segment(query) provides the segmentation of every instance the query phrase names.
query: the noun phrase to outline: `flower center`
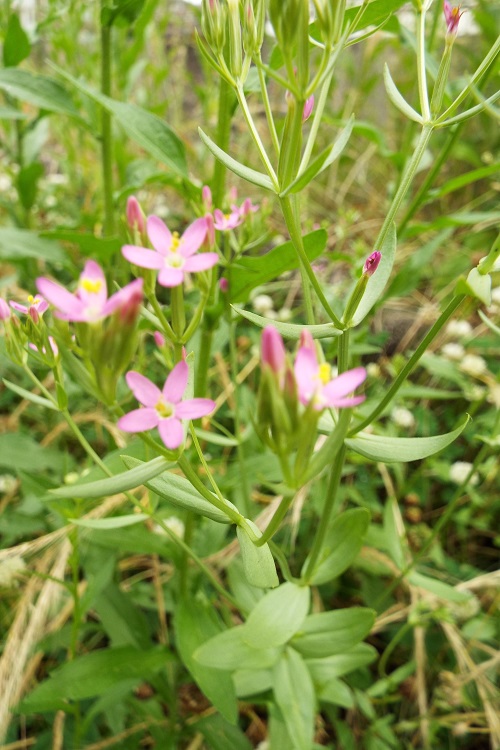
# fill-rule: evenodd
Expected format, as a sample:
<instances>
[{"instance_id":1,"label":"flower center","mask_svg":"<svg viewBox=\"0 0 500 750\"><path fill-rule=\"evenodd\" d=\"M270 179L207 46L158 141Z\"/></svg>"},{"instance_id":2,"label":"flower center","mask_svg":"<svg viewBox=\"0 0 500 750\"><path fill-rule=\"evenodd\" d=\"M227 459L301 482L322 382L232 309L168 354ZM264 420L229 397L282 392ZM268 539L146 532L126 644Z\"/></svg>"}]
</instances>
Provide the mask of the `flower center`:
<instances>
[{"instance_id":1,"label":"flower center","mask_svg":"<svg viewBox=\"0 0 500 750\"><path fill-rule=\"evenodd\" d=\"M102 280L96 279L83 278L80 283L81 287L87 292L93 294L97 294L101 290L102 284Z\"/></svg>"},{"instance_id":2,"label":"flower center","mask_svg":"<svg viewBox=\"0 0 500 750\"><path fill-rule=\"evenodd\" d=\"M173 232L171 242L170 249L173 253L177 252L182 241L180 237L178 232Z\"/></svg>"},{"instance_id":3,"label":"flower center","mask_svg":"<svg viewBox=\"0 0 500 750\"><path fill-rule=\"evenodd\" d=\"M28 301L30 305L31 306L35 306L39 305L41 301L40 297L31 295L28 296Z\"/></svg>"},{"instance_id":4,"label":"flower center","mask_svg":"<svg viewBox=\"0 0 500 750\"><path fill-rule=\"evenodd\" d=\"M318 378L323 385L325 385L330 382L331 378L331 366L327 363L322 363L319 367L318 374Z\"/></svg>"},{"instance_id":5,"label":"flower center","mask_svg":"<svg viewBox=\"0 0 500 750\"><path fill-rule=\"evenodd\" d=\"M167 257L166 261L166 265L173 268L182 268L184 264L184 259L181 255L173 254Z\"/></svg>"},{"instance_id":6,"label":"flower center","mask_svg":"<svg viewBox=\"0 0 500 750\"><path fill-rule=\"evenodd\" d=\"M155 408L160 418L165 419L171 417L174 413L174 407L169 403L164 401L161 397L155 406Z\"/></svg>"}]
</instances>

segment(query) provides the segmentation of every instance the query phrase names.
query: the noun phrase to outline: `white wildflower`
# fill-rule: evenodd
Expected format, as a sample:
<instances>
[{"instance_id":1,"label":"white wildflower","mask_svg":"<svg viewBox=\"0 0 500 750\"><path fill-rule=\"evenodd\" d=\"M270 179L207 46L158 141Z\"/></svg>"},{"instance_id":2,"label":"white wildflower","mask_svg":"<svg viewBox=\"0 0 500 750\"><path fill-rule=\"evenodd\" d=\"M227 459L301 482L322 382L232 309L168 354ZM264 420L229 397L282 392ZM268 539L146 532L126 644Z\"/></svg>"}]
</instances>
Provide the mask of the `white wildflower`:
<instances>
[{"instance_id":1,"label":"white wildflower","mask_svg":"<svg viewBox=\"0 0 500 750\"><path fill-rule=\"evenodd\" d=\"M446 333L449 338L462 338L470 336L472 332L472 326L468 321L464 320L451 320L446 327Z\"/></svg>"},{"instance_id":2,"label":"white wildflower","mask_svg":"<svg viewBox=\"0 0 500 750\"><path fill-rule=\"evenodd\" d=\"M367 364L366 369L369 377L374 379L379 378L381 374L381 370L379 364L374 362L372 362Z\"/></svg>"},{"instance_id":3,"label":"white wildflower","mask_svg":"<svg viewBox=\"0 0 500 750\"><path fill-rule=\"evenodd\" d=\"M457 361L461 360L465 355L465 349L460 343L451 342L444 345L441 350L444 357L453 361Z\"/></svg>"},{"instance_id":4,"label":"white wildflower","mask_svg":"<svg viewBox=\"0 0 500 750\"><path fill-rule=\"evenodd\" d=\"M415 419L411 411L410 411L404 407L397 407L392 410L391 414L391 418L394 423L398 426L404 428L411 428L415 426Z\"/></svg>"},{"instance_id":5,"label":"white wildflower","mask_svg":"<svg viewBox=\"0 0 500 750\"><path fill-rule=\"evenodd\" d=\"M449 480L459 485L463 484L467 478L472 468L472 463L462 461L458 461L451 465L449 472ZM474 472L468 482L470 485L475 486L479 483L479 478L478 473Z\"/></svg>"},{"instance_id":6,"label":"white wildflower","mask_svg":"<svg viewBox=\"0 0 500 750\"><path fill-rule=\"evenodd\" d=\"M268 295L264 294L259 294L253 299L252 304L255 311L260 315L267 316L269 312L273 310L273 302L272 298Z\"/></svg>"},{"instance_id":7,"label":"white wildflower","mask_svg":"<svg viewBox=\"0 0 500 750\"><path fill-rule=\"evenodd\" d=\"M182 539L184 538L185 529L185 525L182 520L175 516L170 516L170 517L163 519L163 525L169 529L177 536ZM163 527L163 526L159 524L155 524L153 527L154 532L161 535L161 534L166 535L167 533Z\"/></svg>"},{"instance_id":8,"label":"white wildflower","mask_svg":"<svg viewBox=\"0 0 500 750\"><path fill-rule=\"evenodd\" d=\"M467 354L462 360L459 366L460 370L472 376L479 376L483 374L487 369L487 364L485 360L480 356L472 354Z\"/></svg>"}]
</instances>

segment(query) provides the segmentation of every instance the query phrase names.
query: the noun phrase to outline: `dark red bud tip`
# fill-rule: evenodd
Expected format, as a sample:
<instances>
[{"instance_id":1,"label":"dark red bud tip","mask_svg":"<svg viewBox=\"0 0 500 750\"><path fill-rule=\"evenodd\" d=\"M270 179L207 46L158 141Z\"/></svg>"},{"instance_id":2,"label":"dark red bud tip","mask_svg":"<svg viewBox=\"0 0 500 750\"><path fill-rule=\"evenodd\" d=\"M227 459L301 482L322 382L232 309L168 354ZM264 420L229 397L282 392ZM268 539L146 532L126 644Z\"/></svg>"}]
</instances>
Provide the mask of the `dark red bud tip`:
<instances>
[{"instance_id":1,"label":"dark red bud tip","mask_svg":"<svg viewBox=\"0 0 500 750\"><path fill-rule=\"evenodd\" d=\"M369 256L365 262L363 269L363 274L365 275L372 276L378 268L382 255L380 251L375 251Z\"/></svg>"}]
</instances>

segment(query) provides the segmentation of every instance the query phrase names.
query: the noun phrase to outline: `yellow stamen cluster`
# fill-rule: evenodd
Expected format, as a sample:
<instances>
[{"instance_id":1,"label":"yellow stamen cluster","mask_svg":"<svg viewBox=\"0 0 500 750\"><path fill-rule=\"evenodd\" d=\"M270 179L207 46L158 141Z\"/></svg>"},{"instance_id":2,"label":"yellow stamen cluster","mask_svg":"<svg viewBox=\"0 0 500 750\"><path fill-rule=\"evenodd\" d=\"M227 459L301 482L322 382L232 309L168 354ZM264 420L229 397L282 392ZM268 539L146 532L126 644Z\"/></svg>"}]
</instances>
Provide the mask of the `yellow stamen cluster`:
<instances>
[{"instance_id":1,"label":"yellow stamen cluster","mask_svg":"<svg viewBox=\"0 0 500 750\"><path fill-rule=\"evenodd\" d=\"M331 378L331 366L327 363L322 363L319 367L318 376L322 384L325 385L330 382Z\"/></svg>"},{"instance_id":2,"label":"yellow stamen cluster","mask_svg":"<svg viewBox=\"0 0 500 750\"><path fill-rule=\"evenodd\" d=\"M37 296L29 295L28 297L28 301L30 305L35 305L39 303L40 302L40 298Z\"/></svg>"},{"instance_id":3,"label":"yellow stamen cluster","mask_svg":"<svg viewBox=\"0 0 500 750\"><path fill-rule=\"evenodd\" d=\"M102 280L98 279L93 280L88 278L83 278L80 283L81 287L86 291L90 293L97 294L101 290L102 284Z\"/></svg>"},{"instance_id":4,"label":"yellow stamen cluster","mask_svg":"<svg viewBox=\"0 0 500 750\"><path fill-rule=\"evenodd\" d=\"M172 234L172 238L171 242L170 249L173 252L177 252L181 243L181 240L178 232L173 232Z\"/></svg>"},{"instance_id":5,"label":"yellow stamen cluster","mask_svg":"<svg viewBox=\"0 0 500 750\"><path fill-rule=\"evenodd\" d=\"M155 406L156 411L161 418L166 418L171 417L174 411L171 405L167 403L162 399L160 399Z\"/></svg>"}]
</instances>

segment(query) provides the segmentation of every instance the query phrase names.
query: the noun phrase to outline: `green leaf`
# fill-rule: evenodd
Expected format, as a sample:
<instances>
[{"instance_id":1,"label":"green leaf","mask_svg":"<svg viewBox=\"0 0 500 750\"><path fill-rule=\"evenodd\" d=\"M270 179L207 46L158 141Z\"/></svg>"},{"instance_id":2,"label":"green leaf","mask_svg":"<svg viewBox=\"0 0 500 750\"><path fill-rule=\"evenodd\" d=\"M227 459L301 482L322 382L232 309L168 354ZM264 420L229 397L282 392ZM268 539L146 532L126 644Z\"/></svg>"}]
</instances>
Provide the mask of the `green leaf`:
<instances>
[{"instance_id":1,"label":"green leaf","mask_svg":"<svg viewBox=\"0 0 500 750\"><path fill-rule=\"evenodd\" d=\"M386 437L363 433L358 433L358 437L346 440L346 445L351 449L369 459L386 463L397 462L406 462L423 459L436 453L448 446L462 433L469 420L468 414L462 424L451 432L436 436L416 438L402 438Z\"/></svg>"},{"instance_id":2,"label":"green leaf","mask_svg":"<svg viewBox=\"0 0 500 750\"><path fill-rule=\"evenodd\" d=\"M99 530L109 530L134 525L140 523L151 517L147 514L141 513L137 513L133 514L98 519L72 518L68 518L68 522L81 527Z\"/></svg>"},{"instance_id":3,"label":"green leaf","mask_svg":"<svg viewBox=\"0 0 500 750\"><path fill-rule=\"evenodd\" d=\"M175 624L176 644L181 656L183 663L188 669L202 691L228 721L235 725L237 718L237 704L234 686L230 674L214 668L205 666L194 658L194 651L220 632L220 626L215 616L213 606L209 607L202 602L185 599L175 611Z\"/></svg>"},{"instance_id":4,"label":"green leaf","mask_svg":"<svg viewBox=\"0 0 500 750\"><path fill-rule=\"evenodd\" d=\"M320 701L330 703L347 709L351 709L354 707L355 703L353 695L349 687L341 680L337 678L332 678L321 687L318 691L318 697Z\"/></svg>"},{"instance_id":5,"label":"green leaf","mask_svg":"<svg viewBox=\"0 0 500 750\"><path fill-rule=\"evenodd\" d=\"M79 90L101 105L105 109L112 114L128 136L155 158L167 166L181 178L188 179L188 173L185 150L183 143L174 132L161 118L134 104L121 102L105 96L60 68L54 65L56 70Z\"/></svg>"},{"instance_id":6,"label":"green leaf","mask_svg":"<svg viewBox=\"0 0 500 750\"><path fill-rule=\"evenodd\" d=\"M78 657L52 672L49 679L40 684L18 707L18 711L24 713L36 713L68 708L69 701L81 701L104 693L118 683L127 680L136 679L138 683L163 668L165 663L172 660L171 654L163 647L157 647L144 651L128 646L118 648L98 650Z\"/></svg>"},{"instance_id":7,"label":"green leaf","mask_svg":"<svg viewBox=\"0 0 500 750\"><path fill-rule=\"evenodd\" d=\"M345 653L319 659L308 659L306 663L315 684L320 685L326 685L331 679L340 677L372 662L378 655L376 650L368 644L360 643Z\"/></svg>"},{"instance_id":8,"label":"green leaf","mask_svg":"<svg viewBox=\"0 0 500 750\"><path fill-rule=\"evenodd\" d=\"M370 2L364 11L359 23L356 27L356 32L369 26L375 26L380 24L387 20L392 14L404 5L406 0L376 0ZM348 22L352 23L359 10L360 5L346 9L345 17Z\"/></svg>"},{"instance_id":9,"label":"green leaf","mask_svg":"<svg viewBox=\"0 0 500 750\"><path fill-rule=\"evenodd\" d=\"M431 195L433 199L440 198L479 180L500 173L500 161L480 168L475 169L448 180L441 186L435 190L431 191Z\"/></svg>"},{"instance_id":10,"label":"green leaf","mask_svg":"<svg viewBox=\"0 0 500 750\"><path fill-rule=\"evenodd\" d=\"M3 382L5 386L23 398L37 405L39 405L52 410L58 410L58 407L46 398L35 394L22 388L7 380L3 378Z\"/></svg>"},{"instance_id":11,"label":"green leaf","mask_svg":"<svg viewBox=\"0 0 500 750\"><path fill-rule=\"evenodd\" d=\"M65 457L63 453L59 453L56 449L44 446L27 435L19 433L1 433L0 438L0 465L12 471L19 471L38 472L50 469L57 471L62 471L65 464Z\"/></svg>"},{"instance_id":12,"label":"green leaf","mask_svg":"<svg viewBox=\"0 0 500 750\"><path fill-rule=\"evenodd\" d=\"M384 66L384 84L389 98L396 108L411 120L421 124L423 123L423 118L418 112L411 107L401 94L395 84L392 78L387 63Z\"/></svg>"},{"instance_id":13,"label":"green leaf","mask_svg":"<svg viewBox=\"0 0 500 750\"><path fill-rule=\"evenodd\" d=\"M239 669L234 672L232 676L238 698L242 698L251 695L264 692L272 688L272 671L269 669L262 669L260 670L248 668L249 669Z\"/></svg>"},{"instance_id":14,"label":"green leaf","mask_svg":"<svg viewBox=\"0 0 500 750\"><path fill-rule=\"evenodd\" d=\"M239 162L224 151L200 128L198 129L200 137L212 154L231 171L240 177L249 182L265 189L276 192L271 179L265 174L244 165Z\"/></svg>"},{"instance_id":15,"label":"green leaf","mask_svg":"<svg viewBox=\"0 0 500 750\"><path fill-rule=\"evenodd\" d=\"M303 330L308 330L315 339L321 339L335 337L340 335L343 332L333 327L333 324L311 325L302 325L286 323L263 317L232 305L233 309L240 315L251 322L262 328L272 325L286 339L295 340L299 340Z\"/></svg>"},{"instance_id":16,"label":"green leaf","mask_svg":"<svg viewBox=\"0 0 500 750\"><path fill-rule=\"evenodd\" d=\"M47 262L68 265L68 261L62 249L57 243L44 239L40 238L37 233L27 230L10 227L0 229L0 260L6 260L14 262L30 258L42 259Z\"/></svg>"},{"instance_id":17,"label":"green leaf","mask_svg":"<svg viewBox=\"0 0 500 750\"><path fill-rule=\"evenodd\" d=\"M204 516L220 523L232 523L227 515L213 505L207 500L183 477L167 471L157 477L145 482L147 487L165 499L172 505ZM137 467L144 462L130 456L122 456L122 460L128 468ZM233 505L226 500L227 505L233 509Z\"/></svg>"},{"instance_id":18,"label":"green leaf","mask_svg":"<svg viewBox=\"0 0 500 750\"><path fill-rule=\"evenodd\" d=\"M415 571L411 571L407 578L411 584L430 592L440 599L457 604L463 604L470 601L475 597L469 592L460 591L446 583L429 577Z\"/></svg>"},{"instance_id":19,"label":"green leaf","mask_svg":"<svg viewBox=\"0 0 500 750\"><path fill-rule=\"evenodd\" d=\"M308 616L293 640L291 645L306 658L319 658L347 651L365 638L372 628L375 618L375 611L364 608L349 608L340 610L315 614Z\"/></svg>"},{"instance_id":20,"label":"green leaf","mask_svg":"<svg viewBox=\"0 0 500 750\"><path fill-rule=\"evenodd\" d=\"M457 285L456 293L464 293L475 298L480 300L483 304L487 306L491 305L491 276L488 274L481 274L477 268L473 268L469 273L466 281L462 279L460 279Z\"/></svg>"},{"instance_id":21,"label":"green leaf","mask_svg":"<svg viewBox=\"0 0 500 750\"><path fill-rule=\"evenodd\" d=\"M379 248L374 248L374 250L379 250L382 255L379 265L376 271L369 279L364 293L360 303L353 316L351 326L356 326L365 318L382 294L391 275L396 253L397 245L396 228L394 223L392 223L386 235L383 245Z\"/></svg>"},{"instance_id":22,"label":"green leaf","mask_svg":"<svg viewBox=\"0 0 500 750\"><path fill-rule=\"evenodd\" d=\"M354 114L349 119L345 127L341 132L333 144L327 148L312 161L303 172L299 173L295 180L285 189L280 193L280 197L283 197L290 193L296 193L302 190L319 174L330 166L340 155L346 146L351 134L354 123Z\"/></svg>"},{"instance_id":23,"label":"green leaf","mask_svg":"<svg viewBox=\"0 0 500 750\"><path fill-rule=\"evenodd\" d=\"M40 237L70 243L77 246L83 255L104 263L110 261L120 250L123 243L122 239L115 237L96 237L95 235L77 230L59 229L41 232Z\"/></svg>"},{"instance_id":24,"label":"green leaf","mask_svg":"<svg viewBox=\"0 0 500 750\"><path fill-rule=\"evenodd\" d=\"M263 256L255 257L245 257L238 259L231 271L231 286L230 293L232 302L246 301L251 291L259 286L275 279L285 272L299 268L299 259L291 241L288 241L274 248ZM323 253L327 243L327 232L321 228L306 235L303 237L304 249L309 260L313 261Z\"/></svg>"},{"instance_id":25,"label":"green leaf","mask_svg":"<svg viewBox=\"0 0 500 750\"><path fill-rule=\"evenodd\" d=\"M20 169L17 179L17 186L22 205L26 210L30 210L35 203L38 190L38 182L44 173L44 168L40 162L34 162Z\"/></svg>"},{"instance_id":26,"label":"green leaf","mask_svg":"<svg viewBox=\"0 0 500 750\"><path fill-rule=\"evenodd\" d=\"M245 627L244 640L254 648L271 647L282 645L291 639L304 622L310 605L310 592L309 587L299 586L290 582L286 582L273 591L269 592L258 602L249 615Z\"/></svg>"},{"instance_id":27,"label":"green leaf","mask_svg":"<svg viewBox=\"0 0 500 750\"><path fill-rule=\"evenodd\" d=\"M274 668L273 679L274 697L283 717L288 733L293 744L293 750L311 750L313 741L315 712L316 706L314 686L309 671L302 657L293 648L287 648L285 652Z\"/></svg>"},{"instance_id":28,"label":"green leaf","mask_svg":"<svg viewBox=\"0 0 500 750\"><path fill-rule=\"evenodd\" d=\"M500 336L500 327L496 325L486 316L482 310L479 310L478 313L481 318L487 327L491 329L496 335Z\"/></svg>"},{"instance_id":29,"label":"green leaf","mask_svg":"<svg viewBox=\"0 0 500 750\"><path fill-rule=\"evenodd\" d=\"M140 486L175 464L169 463L165 458L160 456L148 462L142 462L137 459L131 459L134 468L130 470L98 481L78 483L52 490L51 493L60 498L80 498L84 499L106 497L120 493Z\"/></svg>"},{"instance_id":30,"label":"green leaf","mask_svg":"<svg viewBox=\"0 0 500 750\"><path fill-rule=\"evenodd\" d=\"M44 76L35 74L28 71L15 68L7 68L0 71L0 89L14 97L27 102L42 110L68 115L78 119L82 119L71 97L64 87L54 79Z\"/></svg>"},{"instance_id":31,"label":"green leaf","mask_svg":"<svg viewBox=\"0 0 500 750\"><path fill-rule=\"evenodd\" d=\"M370 522L370 512L366 509L360 508L346 511L335 519L328 530L321 556L311 577L311 584L318 585L330 581L337 577L348 568L357 556L360 550ZM307 559L302 572L307 569Z\"/></svg>"},{"instance_id":32,"label":"green leaf","mask_svg":"<svg viewBox=\"0 0 500 750\"><path fill-rule=\"evenodd\" d=\"M281 651L277 648L256 648L248 644L245 639L245 625L240 625L229 629L213 637L196 650L194 654L194 659L203 665L220 670L232 671L238 669L265 669L273 666L279 658Z\"/></svg>"},{"instance_id":33,"label":"green leaf","mask_svg":"<svg viewBox=\"0 0 500 750\"><path fill-rule=\"evenodd\" d=\"M205 739L206 745L212 750L252 750L253 746L240 728L229 723L219 714L209 714L196 719L196 731L201 733Z\"/></svg>"},{"instance_id":34,"label":"green leaf","mask_svg":"<svg viewBox=\"0 0 500 750\"><path fill-rule=\"evenodd\" d=\"M5 67L16 66L30 55L31 49L31 45L28 36L24 30L16 13L11 13L8 20L3 47L3 62Z\"/></svg>"},{"instance_id":35,"label":"green leaf","mask_svg":"<svg viewBox=\"0 0 500 750\"><path fill-rule=\"evenodd\" d=\"M268 544L257 547L250 538L244 526L237 526L237 537L239 542L244 572L247 580L251 585L260 588L272 588L278 586L279 582L273 557ZM256 525L247 518L246 523L250 526L257 537L260 537L262 534Z\"/></svg>"},{"instance_id":36,"label":"green leaf","mask_svg":"<svg viewBox=\"0 0 500 750\"><path fill-rule=\"evenodd\" d=\"M27 119L26 114L12 107L4 106L0 106L0 120L4 119L7 120L23 120Z\"/></svg>"}]
</instances>

